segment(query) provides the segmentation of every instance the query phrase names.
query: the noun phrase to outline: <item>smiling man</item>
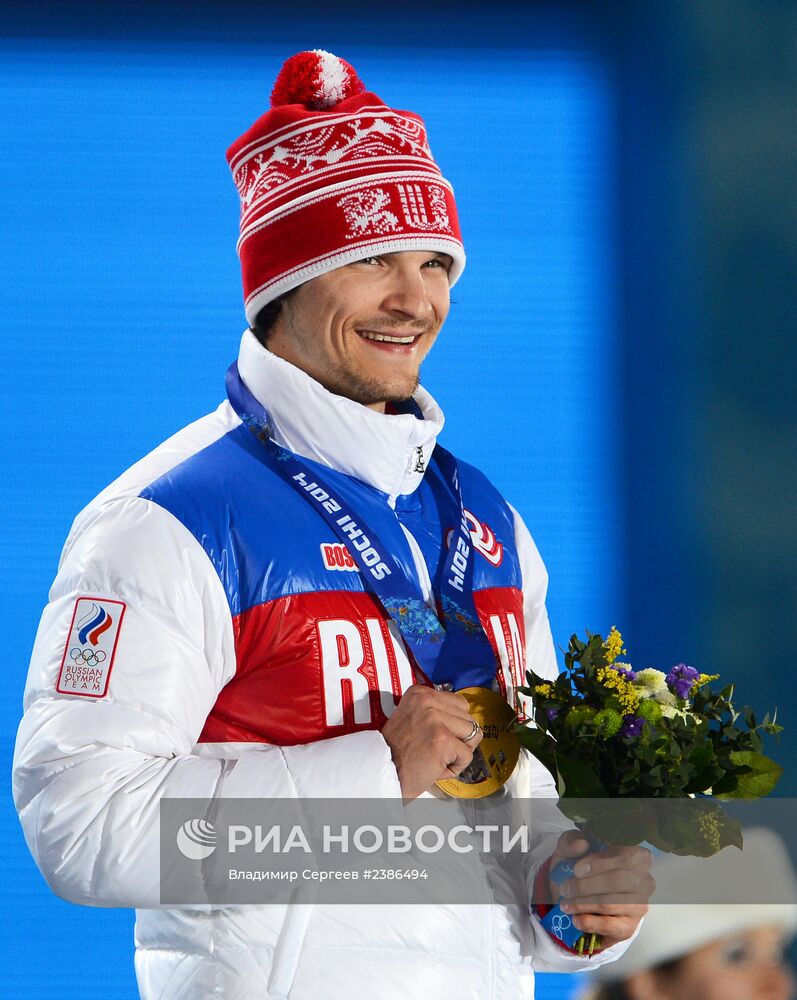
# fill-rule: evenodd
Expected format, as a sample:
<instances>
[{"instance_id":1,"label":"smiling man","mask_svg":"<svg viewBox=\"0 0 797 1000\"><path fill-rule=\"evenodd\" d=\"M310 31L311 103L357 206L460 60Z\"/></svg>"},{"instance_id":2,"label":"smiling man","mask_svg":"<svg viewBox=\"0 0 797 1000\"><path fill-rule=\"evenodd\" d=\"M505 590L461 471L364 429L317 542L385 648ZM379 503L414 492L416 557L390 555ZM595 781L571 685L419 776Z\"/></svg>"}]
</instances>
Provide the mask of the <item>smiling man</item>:
<instances>
[{"instance_id":1,"label":"smiling man","mask_svg":"<svg viewBox=\"0 0 797 1000\"><path fill-rule=\"evenodd\" d=\"M431 348L449 311L449 277L453 259L446 254L423 251L404 251L383 254L340 267L301 286L283 300L271 334L262 339L270 351L301 369L332 392L383 412L387 402L404 402L418 389L420 365Z\"/></svg>"},{"instance_id":2,"label":"smiling man","mask_svg":"<svg viewBox=\"0 0 797 1000\"><path fill-rule=\"evenodd\" d=\"M479 752L483 733L460 689L475 687L512 715L527 661L548 678L558 671L545 609L546 572L526 527L485 476L436 444L444 416L419 381L420 366L440 331L465 261L452 189L431 157L422 120L367 93L349 64L318 50L288 59L275 85L271 107L227 152L241 202L240 252L248 327L227 377L227 399L216 411L179 432L109 486L75 519L36 639L15 755L14 796L30 849L55 892L78 903L137 907L136 967L142 998L402 1000L406 997L511 1000L533 996L533 970L580 970L618 955L646 909L633 900L650 892L648 853L632 847L582 857L566 889L568 911L580 929L601 934L607 947L590 959L571 952L545 926L525 884L544 887L550 862L584 855L588 845L572 833L540 832L521 872L523 905L452 906L284 905L162 908L158 806L166 798L236 799L367 798L407 799L443 795L435 783L496 765ZM548 772L524 753L503 787L507 797L554 795Z\"/></svg>"}]
</instances>

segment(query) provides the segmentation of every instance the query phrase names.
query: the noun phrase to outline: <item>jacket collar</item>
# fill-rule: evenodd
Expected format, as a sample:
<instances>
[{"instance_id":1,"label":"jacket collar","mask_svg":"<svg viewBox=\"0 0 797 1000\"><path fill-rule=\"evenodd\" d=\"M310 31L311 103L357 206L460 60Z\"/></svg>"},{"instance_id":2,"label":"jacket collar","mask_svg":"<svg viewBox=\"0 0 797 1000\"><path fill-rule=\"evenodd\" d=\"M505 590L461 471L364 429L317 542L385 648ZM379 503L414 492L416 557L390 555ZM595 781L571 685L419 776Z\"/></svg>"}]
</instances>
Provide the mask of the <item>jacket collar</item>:
<instances>
[{"instance_id":1,"label":"jacket collar","mask_svg":"<svg viewBox=\"0 0 797 1000\"><path fill-rule=\"evenodd\" d=\"M332 393L300 369L271 353L260 344L250 329L242 337L238 365L240 375L249 390L266 409L270 419L271 436L276 443L301 456L354 477L388 495L391 506L398 496L412 493L420 485L444 422L444 415L431 395L419 387L413 397L421 411L422 420L411 414L381 414L349 399Z\"/></svg>"}]
</instances>

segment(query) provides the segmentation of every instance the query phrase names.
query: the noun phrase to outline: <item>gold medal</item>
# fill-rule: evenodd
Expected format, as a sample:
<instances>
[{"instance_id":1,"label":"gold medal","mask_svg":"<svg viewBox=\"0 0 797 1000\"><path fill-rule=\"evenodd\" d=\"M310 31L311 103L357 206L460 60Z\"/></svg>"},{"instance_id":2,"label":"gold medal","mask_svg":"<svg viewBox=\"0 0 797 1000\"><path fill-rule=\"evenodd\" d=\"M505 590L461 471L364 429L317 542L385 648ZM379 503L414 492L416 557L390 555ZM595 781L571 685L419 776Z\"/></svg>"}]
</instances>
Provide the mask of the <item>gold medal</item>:
<instances>
[{"instance_id":1,"label":"gold medal","mask_svg":"<svg viewBox=\"0 0 797 1000\"><path fill-rule=\"evenodd\" d=\"M517 716L513 709L499 693L485 687L471 687L455 692L468 700L469 713L479 724L483 732L483 739L475 750L472 762L457 778L443 779L436 783L443 791L454 797L470 799L486 797L499 789L507 782L515 767L520 753L520 739L511 727Z\"/></svg>"}]
</instances>

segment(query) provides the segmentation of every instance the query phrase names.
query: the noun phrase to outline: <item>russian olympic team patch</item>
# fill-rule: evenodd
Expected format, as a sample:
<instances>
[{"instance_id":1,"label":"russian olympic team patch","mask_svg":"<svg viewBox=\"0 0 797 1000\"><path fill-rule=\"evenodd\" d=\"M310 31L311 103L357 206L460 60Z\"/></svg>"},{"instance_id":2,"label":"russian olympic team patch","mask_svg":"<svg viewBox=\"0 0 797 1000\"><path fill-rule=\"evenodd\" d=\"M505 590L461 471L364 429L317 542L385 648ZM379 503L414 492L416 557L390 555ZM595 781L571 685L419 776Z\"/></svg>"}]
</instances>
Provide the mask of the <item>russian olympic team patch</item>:
<instances>
[{"instance_id":1,"label":"russian olympic team patch","mask_svg":"<svg viewBox=\"0 0 797 1000\"><path fill-rule=\"evenodd\" d=\"M56 689L59 693L101 698L106 695L122 620L126 606L123 602L102 598L82 597L77 599L63 656Z\"/></svg>"}]
</instances>

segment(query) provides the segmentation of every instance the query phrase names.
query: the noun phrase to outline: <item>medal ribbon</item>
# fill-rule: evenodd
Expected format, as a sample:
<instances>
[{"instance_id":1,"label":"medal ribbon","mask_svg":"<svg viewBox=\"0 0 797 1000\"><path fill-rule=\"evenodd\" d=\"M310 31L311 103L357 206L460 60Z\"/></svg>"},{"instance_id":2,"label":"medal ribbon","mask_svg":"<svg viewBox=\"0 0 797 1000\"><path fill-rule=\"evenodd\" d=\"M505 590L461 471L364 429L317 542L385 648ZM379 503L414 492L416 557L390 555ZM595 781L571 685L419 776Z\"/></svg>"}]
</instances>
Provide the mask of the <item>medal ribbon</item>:
<instances>
[{"instance_id":1,"label":"medal ribbon","mask_svg":"<svg viewBox=\"0 0 797 1000\"><path fill-rule=\"evenodd\" d=\"M456 689L474 686L490 687L496 671L496 657L480 622L474 603L472 585L474 552L463 507L456 459L437 444L432 458L458 501L461 522L453 532L444 565L440 587L440 618L427 606L415 581L410 580L396 557L382 545L376 533L324 479L298 456L277 444L269 437L269 414L243 383L234 362L226 374L226 388L230 403L244 424L264 447L264 454L272 469L316 510L352 555L367 586L399 629L403 639L427 678L437 685L451 685Z\"/></svg>"}]
</instances>

